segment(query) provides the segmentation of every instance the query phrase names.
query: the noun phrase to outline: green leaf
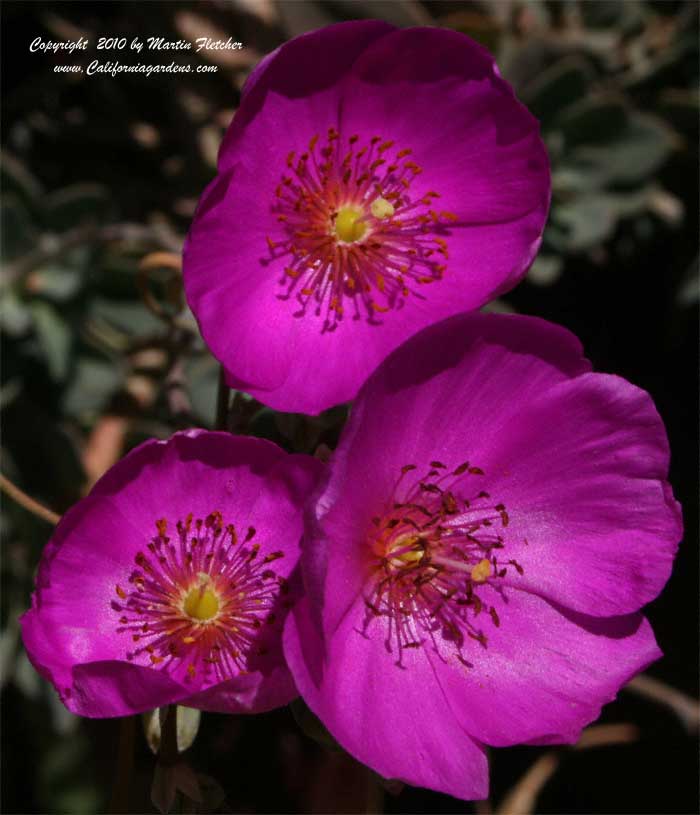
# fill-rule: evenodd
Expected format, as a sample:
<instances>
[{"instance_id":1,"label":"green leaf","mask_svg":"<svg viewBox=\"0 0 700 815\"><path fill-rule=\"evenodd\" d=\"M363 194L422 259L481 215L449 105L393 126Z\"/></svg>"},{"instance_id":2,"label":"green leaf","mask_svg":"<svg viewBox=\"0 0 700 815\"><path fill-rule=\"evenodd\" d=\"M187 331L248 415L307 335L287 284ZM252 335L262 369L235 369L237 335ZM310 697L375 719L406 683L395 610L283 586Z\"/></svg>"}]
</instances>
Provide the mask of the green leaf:
<instances>
[{"instance_id":1,"label":"green leaf","mask_svg":"<svg viewBox=\"0 0 700 815\"><path fill-rule=\"evenodd\" d=\"M18 197L11 194L5 194L0 204L0 226L2 237L0 256L3 262L12 261L36 248L39 237L39 233L27 208Z\"/></svg>"},{"instance_id":2,"label":"green leaf","mask_svg":"<svg viewBox=\"0 0 700 815\"><path fill-rule=\"evenodd\" d=\"M89 317L97 321L103 321L127 335L147 335L160 332L164 329L162 322L150 312L142 302L137 300L120 302L108 300L98 296L92 302L89 308Z\"/></svg>"},{"instance_id":3,"label":"green leaf","mask_svg":"<svg viewBox=\"0 0 700 815\"><path fill-rule=\"evenodd\" d=\"M114 214L114 207L108 189L98 184L90 183L71 185L47 195L44 201L44 221L47 228L53 231L62 232L83 225L92 223L96 224L104 222Z\"/></svg>"},{"instance_id":4,"label":"green leaf","mask_svg":"<svg viewBox=\"0 0 700 815\"><path fill-rule=\"evenodd\" d=\"M601 145L584 144L572 150L566 161L581 173L587 173L592 183L600 187L612 185L623 185L627 186L640 183L658 170L667 160L676 142L675 134L663 121L651 115L635 113L630 115L626 126L613 140Z\"/></svg>"},{"instance_id":5,"label":"green leaf","mask_svg":"<svg viewBox=\"0 0 700 815\"><path fill-rule=\"evenodd\" d=\"M69 415L82 420L98 414L107 404L122 382L122 371L113 363L89 357L79 357L76 363L74 373L64 393L62 401L62 410Z\"/></svg>"},{"instance_id":6,"label":"green leaf","mask_svg":"<svg viewBox=\"0 0 700 815\"><path fill-rule=\"evenodd\" d=\"M590 249L600 244L610 237L617 224L616 213L607 195L589 195L580 197L568 203L558 205L552 212L552 217L545 236L546 244L558 251L575 252Z\"/></svg>"},{"instance_id":7,"label":"green leaf","mask_svg":"<svg viewBox=\"0 0 700 815\"><path fill-rule=\"evenodd\" d=\"M622 83L625 90L636 93L648 93L682 85L690 86L693 92L697 93L698 46L697 30L692 30L679 37L678 41L663 50L649 61L640 62L641 68L636 64L624 77Z\"/></svg>"},{"instance_id":8,"label":"green leaf","mask_svg":"<svg viewBox=\"0 0 700 815\"><path fill-rule=\"evenodd\" d=\"M193 411L200 420L204 426L213 427L216 419L217 399L219 376L219 365L214 358L208 355L188 359L185 364L185 377Z\"/></svg>"},{"instance_id":9,"label":"green leaf","mask_svg":"<svg viewBox=\"0 0 700 815\"><path fill-rule=\"evenodd\" d=\"M82 275L76 269L65 266L55 265L48 265L29 274L26 280L26 288L32 294L39 295L57 302L64 302L71 299L79 292L82 282Z\"/></svg>"},{"instance_id":10,"label":"green leaf","mask_svg":"<svg viewBox=\"0 0 700 815\"><path fill-rule=\"evenodd\" d=\"M58 311L48 304L40 301L31 302L30 307L39 344L47 363L50 375L58 381L63 381L67 375L70 357L71 341L71 335L69 327Z\"/></svg>"},{"instance_id":11,"label":"green leaf","mask_svg":"<svg viewBox=\"0 0 700 815\"><path fill-rule=\"evenodd\" d=\"M32 327L32 314L27 304L19 298L14 291L8 290L0 295L0 327L9 335L13 337L18 337L26 333Z\"/></svg>"},{"instance_id":12,"label":"green leaf","mask_svg":"<svg viewBox=\"0 0 700 815\"><path fill-rule=\"evenodd\" d=\"M628 126L629 112L627 107L620 99L610 97L606 98L584 98L577 103L569 106L557 117L556 126L562 133L565 140L565 148L572 148L582 144L604 144L617 139L619 135Z\"/></svg>"},{"instance_id":13,"label":"green leaf","mask_svg":"<svg viewBox=\"0 0 700 815\"><path fill-rule=\"evenodd\" d=\"M698 137L698 128L700 121L700 99L696 89L689 90L670 88L662 92L658 101L657 112L673 126L684 134L690 143L697 149Z\"/></svg>"},{"instance_id":14,"label":"green leaf","mask_svg":"<svg viewBox=\"0 0 700 815\"><path fill-rule=\"evenodd\" d=\"M612 28L626 32L634 31L643 25L643 13L639 3L634 0L584 0L579 2L578 6L583 23L587 28L602 29L608 29Z\"/></svg>"},{"instance_id":15,"label":"green leaf","mask_svg":"<svg viewBox=\"0 0 700 815\"><path fill-rule=\"evenodd\" d=\"M556 255L539 254L532 265L527 276L527 280L532 283L539 286L546 286L554 284L560 277L563 269L563 259Z\"/></svg>"},{"instance_id":16,"label":"green leaf","mask_svg":"<svg viewBox=\"0 0 700 815\"><path fill-rule=\"evenodd\" d=\"M556 118L559 111L585 95L594 76L594 72L589 63L580 57L566 57L546 69L522 90L521 95L523 101L540 121L544 129Z\"/></svg>"},{"instance_id":17,"label":"green leaf","mask_svg":"<svg viewBox=\"0 0 700 815\"><path fill-rule=\"evenodd\" d=\"M0 177L3 196L16 196L30 212L34 212L35 206L41 199L43 192L41 185L20 159L3 149L2 154L2 162L0 168Z\"/></svg>"}]
</instances>

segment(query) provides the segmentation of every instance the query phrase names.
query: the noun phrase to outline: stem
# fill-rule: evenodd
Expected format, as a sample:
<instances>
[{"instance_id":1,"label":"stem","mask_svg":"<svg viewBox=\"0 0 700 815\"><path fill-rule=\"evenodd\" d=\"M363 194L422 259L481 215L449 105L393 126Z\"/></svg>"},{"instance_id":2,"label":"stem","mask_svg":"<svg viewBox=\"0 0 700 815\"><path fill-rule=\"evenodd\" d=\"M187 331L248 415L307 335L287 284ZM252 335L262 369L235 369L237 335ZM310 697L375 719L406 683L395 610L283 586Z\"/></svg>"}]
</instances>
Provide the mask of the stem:
<instances>
[{"instance_id":1,"label":"stem","mask_svg":"<svg viewBox=\"0 0 700 815\"><path fill-rule=\"evenodd\" d=\"M629 682L624 688L663 705L667 707L675 713L690 733L694 733L700 731L700 702L679 690L670 686L659 680L644 674L640 674Z\"/></svg>"},{"instance_id":2,"label":"stem","mask_svg":"<svg viewBox=\"0 0 700 815\"><path fill-rule=\"evenodd\" d=\"M533 815L537 810L537 800L543 788L555 773L566 753L564 748L548 751L539 757L521 777L507 794L496 810L496 815ZM639 731L634 725L625 723L606 725L595 725L584 730L579 740L571 749L576 751L605 746L631 743L639 739Z\"/></svg>"},{"instance_id":3,"label":"stem","mask_svg":"<svg viewBox=\"0 0 700 815\"><path fill-rule=\"evenodd\" d=\"M228 422L228 413L230 392L225 380L225 376L223 366L220 366L218 387L217 396L216 430L226 430Z\"/></svg>"},{"instance_id":4,"label":"stem","mask_svg":"<svg viewBox=\"0 0 700 815\"><path fill-rule=\"evenodd\" d=\"M0 489L4 492L17 503L36 516L49 523L55 525L60 521L61 517L59 514L55 513L32 498L19 488L4 475L0 473Z\"/></svg>"},{"instance_id":5,"label":"stem","mask_svg":"<svg viewBox=\"0 0 700 815\"><path fill-rule=\"evenodd\" d=\"M158 755L158 762L164 766L171 767L177 763L178 759L177 732L177 705L173 704L159 710L161 730L161 740Z\"/></svg>"},{"instance_id":6,"label":"stem","mask_svg":"<svg viewBox=\"0 0 700 815\"><path fill-rule=\"evenodd\" d=\"M134 716L122 717L119 723L119 737L116 770L108 812L112 814L130 812L129 801L129 795L133 765L134 743Z\"/></svg>"}]
</instances>

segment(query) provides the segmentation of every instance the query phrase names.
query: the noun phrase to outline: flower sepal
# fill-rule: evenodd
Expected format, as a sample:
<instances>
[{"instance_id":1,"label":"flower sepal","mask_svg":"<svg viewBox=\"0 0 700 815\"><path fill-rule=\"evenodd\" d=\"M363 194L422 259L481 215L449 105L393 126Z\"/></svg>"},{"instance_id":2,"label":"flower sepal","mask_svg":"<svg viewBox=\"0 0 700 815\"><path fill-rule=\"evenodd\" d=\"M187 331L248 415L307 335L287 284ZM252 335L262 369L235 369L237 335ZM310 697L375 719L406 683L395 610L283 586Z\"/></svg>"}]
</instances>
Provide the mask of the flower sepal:
<instances>
[{"instance_id":1,"label":"flower sepal","mask_svg":"<svg viewBox=\"0 0 700 815\"><path fill-rule=\"evenodd\" d=\"M195 740L199 729L201 718L201 710L177 705L173 707L176 717L176 738L178 753L182 753L191 747ZM161 721L163 708L159 708L142 714L143 729L146 740L152 752L158 754L161 744Z\"/></svg>"}]
</instances>

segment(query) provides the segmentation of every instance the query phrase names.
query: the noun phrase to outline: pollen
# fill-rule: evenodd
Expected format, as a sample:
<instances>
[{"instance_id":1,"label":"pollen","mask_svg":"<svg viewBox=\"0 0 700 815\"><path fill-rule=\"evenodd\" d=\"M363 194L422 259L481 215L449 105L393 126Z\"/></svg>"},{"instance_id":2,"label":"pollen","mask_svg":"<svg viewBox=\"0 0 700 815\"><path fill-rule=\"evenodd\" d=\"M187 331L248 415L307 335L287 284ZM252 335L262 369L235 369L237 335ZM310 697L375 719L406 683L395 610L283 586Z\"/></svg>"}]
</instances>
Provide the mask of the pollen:
<instances>
[{"instance_id":1,"label":"pollen","mask_svg":"<svg viewBox=\"0 0 700 815\"><path fill-rule=\"evenodd\" d=\"M370 209L373 216L378 219L382 219L393 216L395 213L395 207L386 199L382 197L378 197L371 204Z\"/></svg>"},{"instance_id":2,"label":"pollen","mask_svg":"<svg viewBox=\"0 0 700 815\"><path fill-rule=\"evenodd\" d=\"M491 564L488 559L484 558L477 563L471 570L470 575L472 582L477 583L483 583L491 576Z\"/></svg>"}]
</instances>

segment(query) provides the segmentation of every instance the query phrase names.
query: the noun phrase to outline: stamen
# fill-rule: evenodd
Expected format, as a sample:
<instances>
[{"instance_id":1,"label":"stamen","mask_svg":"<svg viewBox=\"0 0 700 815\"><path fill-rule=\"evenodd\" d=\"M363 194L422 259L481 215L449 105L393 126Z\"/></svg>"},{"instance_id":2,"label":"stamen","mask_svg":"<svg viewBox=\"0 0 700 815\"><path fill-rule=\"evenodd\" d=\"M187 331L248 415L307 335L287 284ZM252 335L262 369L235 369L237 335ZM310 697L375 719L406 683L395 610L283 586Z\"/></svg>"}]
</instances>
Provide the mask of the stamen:
<instances>
[{"instance_id":1,"label":"stamen","mask_svg":"<svg viewBox=\"0 0 700 815\"><path fill-rule=\"evenodd\" d=\"M111 606L119 614L117 631L128 635L137 648L127 651L126 657L168 671L184 670L186 680L213 673L219 680L249 671L249 660L266 652L266 637L258 632L265 623L265 631L277 627L276 607L288 590L286 580L278 576L270 565L285 555L279 550L257 558L261 545L249 543L257 531L251 526L240 538L233 524L225 525L221 512L215 511L204 519L188 516L175 524L176 538L167 536L168 523L166 519L156 521L157 535L145 546L148 553L138 552L134 560L136 568L128 576L128 592L118 584L115 589L119 601L113 600Z\"/></svg>"},{"instance_id":2,"label":"stamen","mask_svg":"<svg viewBox=\"0 0 700 815\"><path fill-rule=\"evenodd\" d=\"M334 128L329 128L324 144L318 134L311 137L307 151L298 156L295 150L287 156L286 170L274 192L272 207L281 233L266 238L268 254L263 263L285 257L284 271L280 283L284 291L282 299L295 299L300 307L297 316L312 314L322 320L322 331L337 330L349 309L353 318L364 316L369 322L378 322L378 316L400 307L408 296L423 297L422 286L443 280L449 253L446 237L457 216L450 212L437 212L431 208L438 192L430 191L414 197L409 189L422 169L410 158L410 148L396 149L393 141L375 135L363 147L357 134L345 138Z\"/></svg>"},{"instance_id":3,"label":"stamen","mask_svg":"<svg viewBox=\"0 0 700 815\"><path fill-rule=\"evenodd\" d=\"M474 486L475 478L484 476L483 470L466 462L451 467L439 461L431 461L426 475L416 478L417 465L409 464L402 467L391 498L383 514L373 518L369 534L370 556L369 592L365 596L366 614L363 632L381 618L386 626L385 646L396 658L396 664L404 668L402 651L430 644L441 659L446 659L444 643L449 643L461 665L470 665L461 652L469 638L487 648L488 639L476 618L485 610L493 626L501 625L497 610L483 602L478 593L480 587L487 583L498 591L498 584L512 565L520 575L523 568L512 558L502 567L497 553L507 545L497 529L508 527L509 517L503 503L491 504L488 493Z\"/></svg>"}]
</instances>

